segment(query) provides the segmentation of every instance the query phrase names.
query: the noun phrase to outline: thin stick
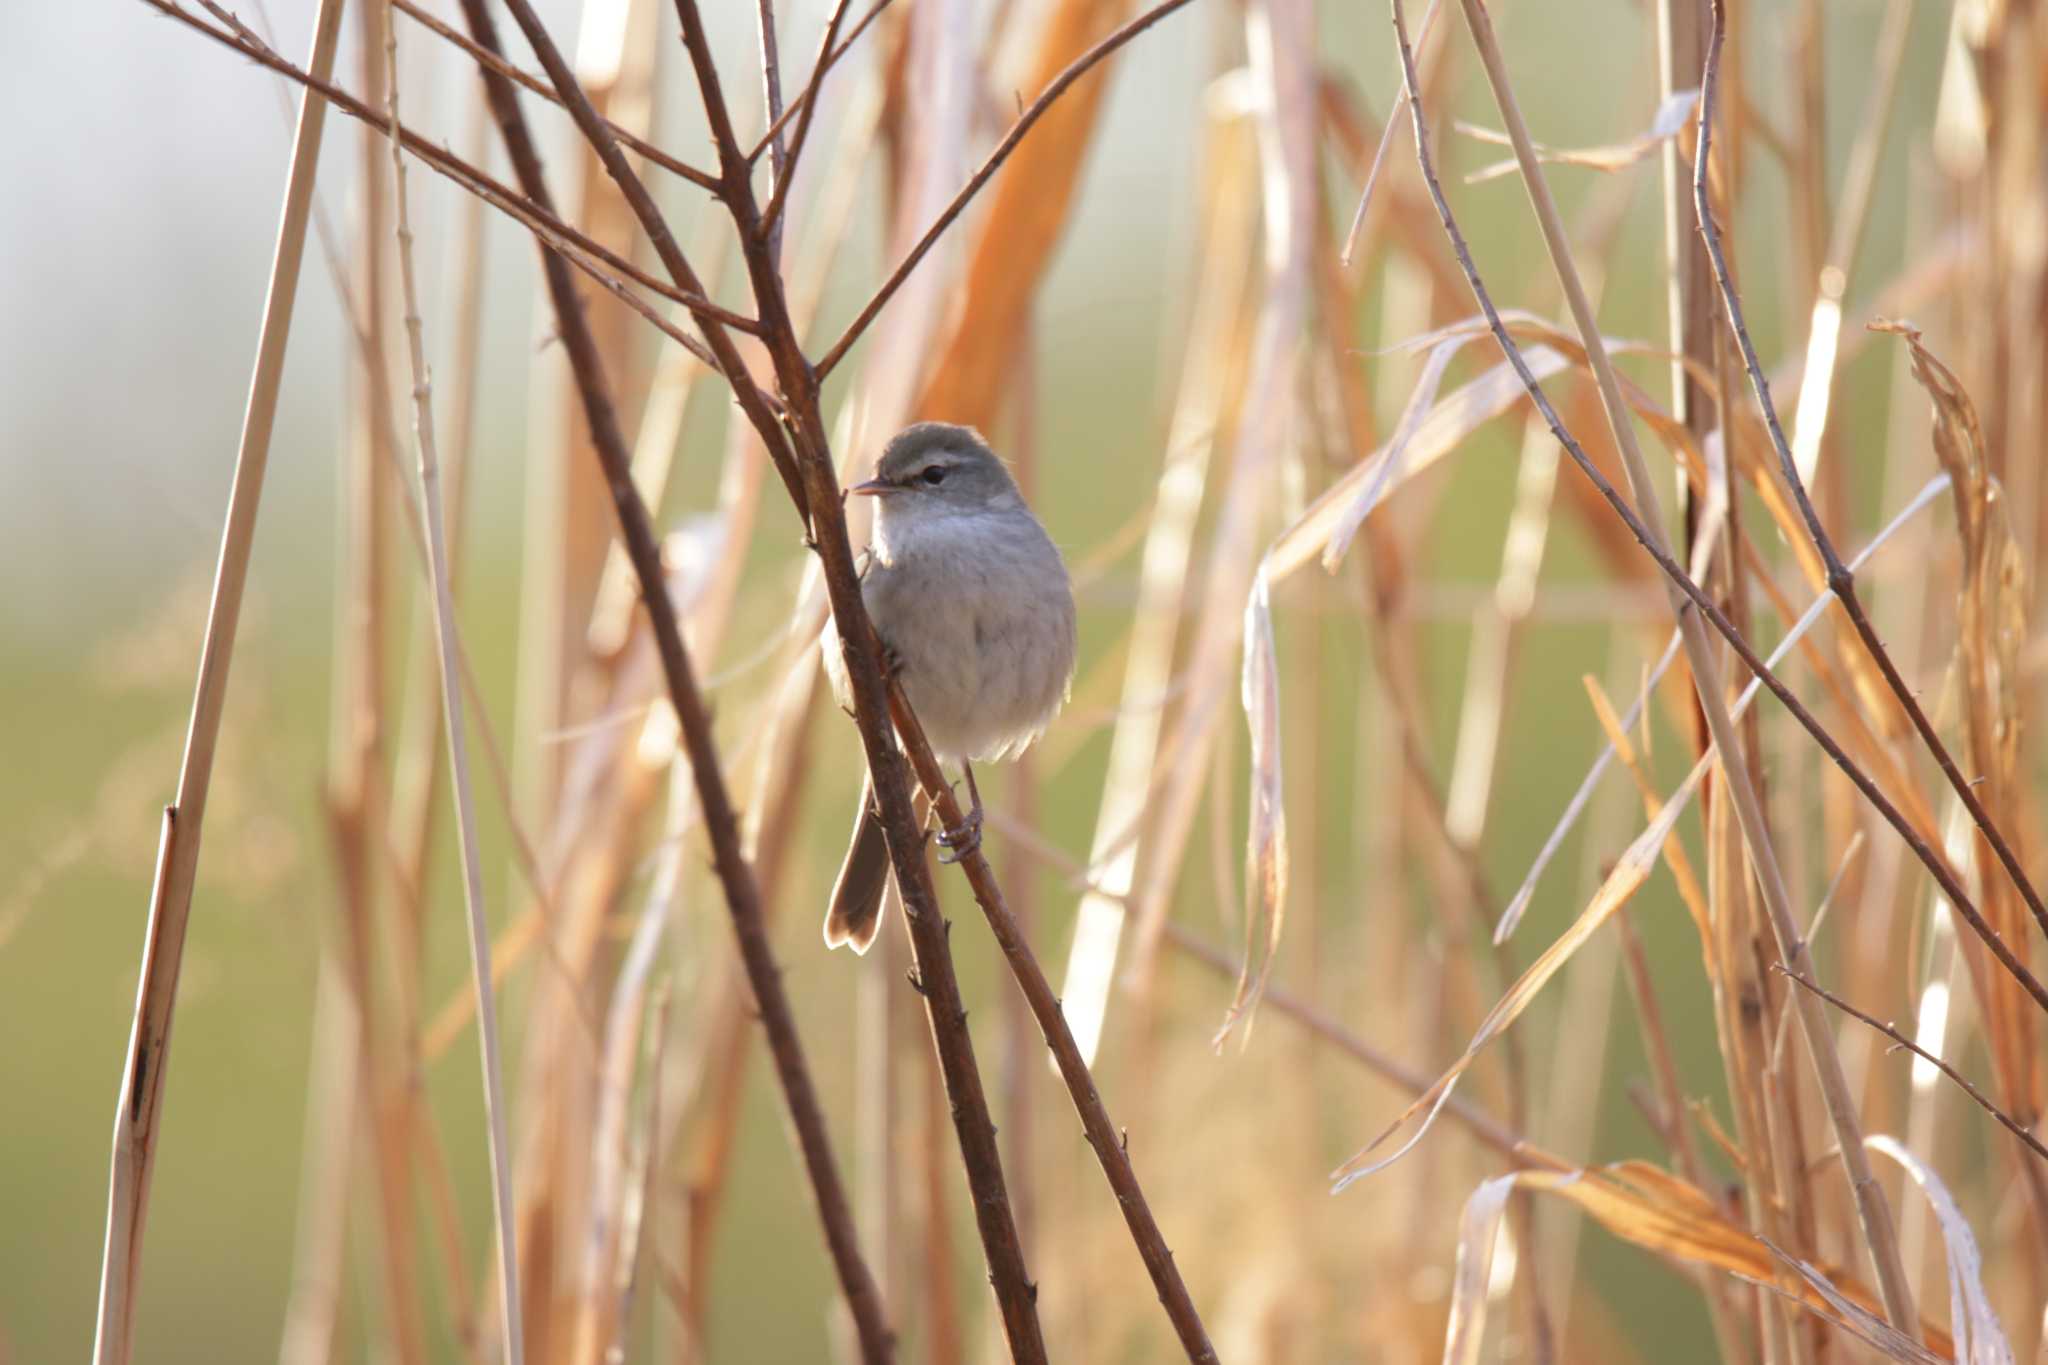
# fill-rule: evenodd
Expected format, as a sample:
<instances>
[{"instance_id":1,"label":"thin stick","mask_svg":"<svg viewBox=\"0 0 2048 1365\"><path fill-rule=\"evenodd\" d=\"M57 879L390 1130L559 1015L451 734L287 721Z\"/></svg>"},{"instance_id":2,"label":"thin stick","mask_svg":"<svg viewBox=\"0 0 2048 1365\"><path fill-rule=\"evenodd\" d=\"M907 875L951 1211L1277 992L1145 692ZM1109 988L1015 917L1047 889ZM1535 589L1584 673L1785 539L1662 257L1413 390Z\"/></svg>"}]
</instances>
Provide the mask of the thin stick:
<instances>
[{"instance_id":1,"label":"thin stick","mask_svg":"<svg viewBox=\"0 0 2048 1365\"><path fill-rule=\"evenodd\" d=\"M740 846L738 831L704 710L677 623L649 514L632 480L630 458L607 390L602 363L565 267L556 253L543 251L543 264L560 334L572 367L632 567L640 585L714 852L714 861L832 1259L867 1361L888 1361L894 1348L874 1279L861 1255L850 1210L791 1008L764 924L758 887ZM538 202L546 203L545 176L513 87L502 74L485 69L483 79L523 190ZM583 121L592 108L537 20L536 50ZM489 50L500 51L495 26L482 0L463 0L473 37ZM749 384L734 352L735 367L725 371L736 385Z\"/></svg>"},{"instance_id":2,"label":"thin stick","mask_svg":"<svg viewBox=\"0 0 2048 1365\"><path fill-rule=\"evenodd\" d=\"M476 1002L498 1250L500 1327L508 1365L521 1365L525 1355L519 1296L508 1129L492 978L490 932L485 913L454 620L453 594L432 413L431 381L426 360L413 255L399 105L400 91L395 27L387 13L385 40L396 230L409 353L422 516L425 525L442 698L464 890Z\"/></svg>"},{"instance_id":3,"label":"thin stick","mask_svg":"<svg viewBox=\"0 0 2048 1365\"><path fill-rule=\"evenodd\" d=\"M822 37L813 85L813 97L806 100L791 143L786 153L778 129L782 121L779 76L771 75L773 63L771 0L759 0L762 8L764 77L768 87L771 130L768 136L774 180L770 201L762 213L760 230L765 234L769 252L779 262L781 255L781 214L788 201L797 164L820 100L814 95L829 63L833 42L850 0L836 0Z\"/></svg>"},{"instance_id":4,"label":"thin stick","mask_svg":"<svg viewBox=\"0 0 2048 1365\"><path fill-rule=\"evenodd\" d=\"M1720 670L1704 630L1676 582L1682 575L1665 544L1657 495L1597 324L1572 263L1565 234L1507 76L1482 0L1462 0L1462 7L1505 124L1554 265L1592 365L1611 428L1642 515L1629 528L1669 566L1669 601L1684 643L1696 693L1723 762L1722 767L1781 956L1811 975L1811 956L1797 926L1758 795L1742 764L1743 749L1721 693ZM1819 1003L1802 995L1801 1023L1822 1096L1838 1139L1887 1315L1903 1331L1914 1330L1917 1321L1886 1201L1861 1146L1861 1124ZM1463 266L1501 345L1548 419L1562 432L1481 285L1462 238L1456 231L1432 167L1425 174ZM1399 0L1393 0L1394 19L1407 79L1413 82L1413 65ZM1410 101L1419 159L1428 167L1427 135L1419 101ZM1573 440L1564 444L1584 469L1592 466Z\"/></svg>"},{"instance_id":5,"label":"thin stick","mask_svg":"<svg viewBox=\"0 0 2048 1365\"><path fill-rule=\"evenodd\" d=\"M745 158L750 164L756 162L783 130L789 119L796 116L816 98L821 89L824 76L853 45L870 25L890 4L891 0L875 0L842 43L830 50L815 67L807 83L773 121Z\"/></svg>"},{"instance_id":6,"label":"thin stick","mask_svg":"<svg viewBox=\"0 0 2048 1365\"><path fill-rule=\"evenodd\" d=\"M1217 1357L1132 1168L1123 1136L1112 1123L1055 996L1006 903L985 855L975 846L959 862L1043 1033L1082 1121L1086 1136L1105 1173L1162 1303L1190 1361L1215 1362ZM958 828L965 817L897 683L891 680L891 711L919 780L946 827Z\"/></svg>"},{"instance_id":7,"label":"thin stick","mask_svg":"<svg viewBox=\"0 0 2048 1365\"><path fill-rule=\"evenodd\" d=\"M1890 1039L1895 1048L1903 1048L1931 1064L1965 1091L1973 1101L2016 1136L2044 1161L2048 1161L2048 1148L2029 1130L1996 1105L1968 1079L1941 1058L1907 1038L1891 1024L1881 1022L1815 982L1779 964L1774 964L1774 969L1798 986L1810 992Z\"/></svg>"},{"instance_id":8,"label":"thin stick","mask_svg":"<svg viewBox=\"0 0 2048 1365\"><path fill-rule=\"evenodd\" d=\"M2026 903L2043 934L2048 937L2048 908L2020 865L2018 857L1976 794L1975 786L1961 772L1882 643L1859 598L1853 573L1838 555L1804 487L1743 316L1741 305L1726 263L1719 229L1710 210L1707 186L1708 155L1726 21L1724 0L1712 0L1713 22L1703 80L1699 144L1694 171L1694 201L1699 224L1726 313L1785 480L1826 568L1826 581L1922 741Z\"/></svg>"},{"instance_id":9,"label":"thin stick","mask_svg":"<svg viewBox=\"0 0 2048 1365\"><path fill-rule=\"evenodd\" d=\"M391 0L394 6L409 17L476 60L558 107L562 107L563 101L546 82L515 65L439 19L411 0ZM716 195L721 185L715 176L685 163L620 124L607 120L607 125L618 138L651 162Z\"/></svg>"},{"instance_id":10,"label":"thin stick","mask_svg":"<svg viewBox=\"0 0 2048 1365\"><path fill-rule=\"evenodd\" d=\"M1074 60L1026 107L994 149L866 303L856 317L814 367L820 381L834 369L941 236L1001 166L1029 130L1071 85L1126 43L1192 0L1165 0L1131 20Z\"/></svg>"},{"instance_id":11,"label":"thin stick","mask_svg":"<svg viewBox=\"0 0 2048 1365\"><path fill-rule=\"evenodd\" d=\"M312 204L327 103L308 92L302 101L276 246L175 801L164 812L135 1009L115 1114L94 1360L99 1365L125 1365L131 1355L136 1291L174 1009L212 772ZM308 66L324 80L333 71L343 0L321 0Z\"/></svg>"}]
</instances>

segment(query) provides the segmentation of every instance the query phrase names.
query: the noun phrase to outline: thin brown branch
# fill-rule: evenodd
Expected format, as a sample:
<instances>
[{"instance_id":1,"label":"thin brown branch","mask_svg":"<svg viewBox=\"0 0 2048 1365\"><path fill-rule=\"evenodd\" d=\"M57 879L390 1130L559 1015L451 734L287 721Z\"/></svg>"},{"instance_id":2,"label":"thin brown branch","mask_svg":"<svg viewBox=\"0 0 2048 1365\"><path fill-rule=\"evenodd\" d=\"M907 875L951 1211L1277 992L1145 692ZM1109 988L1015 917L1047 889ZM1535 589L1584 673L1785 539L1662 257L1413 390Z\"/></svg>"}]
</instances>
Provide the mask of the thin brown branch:
<instances>
[{"instance_id":1,"label":"thin brown branch","mask_svg":"<svg viewBox=\"0 0 2048 1365\"><path fill-rule=\"evenodd\" d=\"M514 81L530 92L559 107L564 107L561 97L544 81L478 44L471 38L439 19L412 0L391 0L394 6L413 20L461 50L479 63ZM720 189L720 182L710 173L689 165L617 123L606 119L607 126L617 138L649 161L716 195Z\"/></svg>"},{"instance_id":2,"label":"thin brown branch","mask_svg":"<svg viewBox=\"0 0 2048 1365\"><path fill-rule=\"evenodd\" d=\"M815 67L807 84L774 119L755 146L745 156L750 164L756 162L783 130L788 121L810 105L820 92L824 76L855 43L869 26L890 4L892 0L875 0L842 43L831 49Z\"/></svg>"},{"instance_id":3,"label":"thin brown branch","mask_svg":"<svg viewBox=\"0 0 2048 1365\"><path fill-rule=\"evenodd\" d=\"M1062 94L1095 66L1151 26L1187 5L1192 0L1164 0L1114 31L1070 64L1023 110L1004 137L866 303L856 317L814 367L820 380L832 371L943 234L992 177L1032 127Z\"/></svg>"},{"instance_id":4,"label":"thin brown branch","mask_svg":"<svg viewBox=\"0 0 2048 1365\"><path fill-rule=\"evenodd\" d=\"M820 100L814 97L806 100L791 142L786 152L778 130L783 118L778 81L769 80L769 113L773 121L767 138L772 152L773 190L769 202L761 215L761 231L765 233L770 255L779 261L781 256L781 216L789 198L801 152L805 144ZM829 65L834 39L851 0L836 0L823 34L812 88L814 92ZM772 18L769 10L770 0L762 0L764 70L772 70Z\"/></svg>"},{"instance_id":5,"label":"thin brown branch","mask_svg":"<svg viewBox=\"0 0 2048 1365\"><path fill-rule=\"evenodd\" d=\"M757 883L741 849L738 828L704 709L668 592L657 537L631 476L630 455L612 407L600 357L567 273L557 254L542 252L549 291L631 564L640 585L713 850L715 865L834 1265L867 1362L889 1360L894 1348L875 1282L859 1250L854 1223L790 1005L766 930ZM546 203L545 176L510 80L487 68L482 75L522 187L534 200ZM528 36L590 137L592 109L528 6L514 0L514 9L534 24ZM463 0L473 37L489 50L500 51L494 25L483 0ZM699 316L708 338L720 340L737 393L750 387L729 339ZM617 152L601 131L591 139ZM624 179L637 186L629 168Z\"/></svg>"},{"instance_id":6,"label":"thin brown branch","mask_svg":"<svg viewBox=\"0 0 2048 1365\"><path fill-rule=\"evenodd\" d=\"M576 123L642 225L664 268L683 293L702 300L707 293L652 199L528 0L505 0L508 7ZM801 515L808 515L782 426L726 330L728 319L681 299L689 307L720 372L725 375L742 410L759 434ZM721 138L722 193L737 222L742 212L734 191L751 207L751 191L742 178L737 187ZM467 0L464 7L482 13ZM521 182L534 198L534 187Z\"/></svg>"},{"instance_id":7,"label":"thin brown branch","mask_svg":"<svg viewBox=\"0 0 2048 1365\"><path fill-rule=\"evenodd\" d=\"M116 1106L94 1357L96 1365L124 1365L130 1358L142 1243L162 1109L170 1038L206 808L311 211L327 103L309 92L302 101L219 557L176 797L164 810L147 923L138 992ZM342 0L321 0L308 66L323 77L332 72L342 12Z\"/></svg>"},{"instance_id":8,"label":"thin brown branch","mask_svg":"<svg viewBox=\"0 0 2048 1365\"><path fill-rule=\"evenodd\" d=\"M1089 1070L1068 1027L1059 1002L1012 915L987 859L978 847L972 847L959 862L1050 1048L1082 1121L1086 1136L1104 1170L1157 1292L1190 1361L1214 1362L1217 1357L1131 1166L1123 1136L1111 1122ZM898 685L892 681L890 699L894 719L927 796L947 828L958 828L965 817Z\"/></svg>"},{"instance_id":9,"label":"thin brown branch","mask_svg":"<svg viewBox=\"0 0 2048 1365\"><path fill-rule=\"evenodd\" d=\"M1927 1062L1963 1089L1976 1104L2011 1132L2044 1161L2048 1161L2048 1149L2035 1134L1994 1103L1966 1077L1941 1058L1910 1040L1892 1024L1881 1022L1814 981L1779 964L1774 964L1774 969L1794 983L1890 1039L1895 1049L1902 1048Z\"/></svg>"},{"instance_id":10,"label":"thin brown branch","mask_svg":"<svg viewBox=\"0 0 2048 1365\"><path fill-rule=\"evenodd\" d=\"M2016 853L1983 804L1974 785L1962 773L1883 644L1859 598L1854 575L1837 552L1801 480L1745 320L1709 203L1707 177L1720 59L1727 27L1724 0L1712 0L1713 22L1702 86L1700 133L1693 180L1695 210L1724 307L1785 482L1791 491L1814 545L1826 568L1826 581L1919 737L2025 902L2044 936L2048 936L2048 908L2022 867Z\"/></svg>"}]
</instances>

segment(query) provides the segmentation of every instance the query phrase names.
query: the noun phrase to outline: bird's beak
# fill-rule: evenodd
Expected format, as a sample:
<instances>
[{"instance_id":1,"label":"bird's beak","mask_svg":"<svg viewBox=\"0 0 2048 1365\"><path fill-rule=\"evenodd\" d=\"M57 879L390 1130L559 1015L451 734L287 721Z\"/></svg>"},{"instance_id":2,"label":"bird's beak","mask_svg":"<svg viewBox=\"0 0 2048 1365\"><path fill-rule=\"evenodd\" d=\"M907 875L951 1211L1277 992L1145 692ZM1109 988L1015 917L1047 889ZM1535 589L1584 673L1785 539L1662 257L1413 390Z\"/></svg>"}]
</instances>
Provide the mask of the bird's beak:
<instances>
[{"instance_id":1,"label":"bird's beak","mask_svg":"<svg viewBox=\"0 0 2048 1365\"><path fill-rule=\"evenodd\" d=\"M885 496L901 491L897 486L876 478L851 486L847 491L851 494L870 496Z\"/></svg>"}]
</instances>

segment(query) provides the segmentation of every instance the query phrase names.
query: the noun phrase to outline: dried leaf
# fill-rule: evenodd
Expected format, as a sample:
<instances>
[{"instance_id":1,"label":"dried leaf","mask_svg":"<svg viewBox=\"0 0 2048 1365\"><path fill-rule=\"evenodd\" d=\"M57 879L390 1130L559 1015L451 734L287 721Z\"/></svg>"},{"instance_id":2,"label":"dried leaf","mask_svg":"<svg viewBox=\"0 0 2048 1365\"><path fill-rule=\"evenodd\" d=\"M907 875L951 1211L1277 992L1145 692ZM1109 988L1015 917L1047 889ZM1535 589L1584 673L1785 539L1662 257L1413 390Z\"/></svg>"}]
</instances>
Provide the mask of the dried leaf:
<instances>
[{"instance_id":1,"label":"dried leaf","mask_svg":"<svg viewBox=\"0 0 2048 1365\"><path fill-rule=\"evenodd\" d=\"M1241 697L1250 725L1250 823L1246 864L1247 896L1251 911L1246 917L1244 962L1232 1003L1212 1042L1219 1047L1240 1019L1254 1010L1270 975L1283 926L1289 865L1287 852L1279 726L1278 667L1268 590L1263 575L1256 579L1245 613L1245 653ZM1258 944L1258 925L1267 927L1262 952Z\"/></svg>"},{"instance_id":2,"label":"dried leaf","mask_svg":"<svg viewBox=\"0 0 2048 1365\"><path fill-rule=\"evenodd\" d=\"M1507 1197L1516 1190L1553 1194L1572 1202L1619 1239L1682 1263L1705 1267L1772 1289L1897 1359L1921 1365L1947 1360L1950 1341L1938 1328L1923 1322L1919 1328L1932 1350L1915 1343L1877 1318L1875 1295L1844 1276L1789 1257L1724 1216L1712 1199L1684 1179L1644 1161L1628 1161L1568 1171L1525 1170L1484 1182L1468 1200L1462 1226L1452 1307L1446 1329L1445 1365L1464 1365L1477 1359L1493 1241ZM1780 1264L1797 1276L1789 1283L1779 1271Z\"/></svg>"},{"instance_id":3,"label":"dried leaf","mask_svg":"<svg viewBox=\"0 0 2048 1365\"><path fill-rule=\"evenodd\" d=\"M1865 1138L1865 1147L1891 1158L1905 1169L1930 1202L1943 1234L1947 1261L1951 1328L1956 1338L1952 1355L1959 1365L2012 1365L2014 1356L1982 1281L1982 1263L1974 1235L1946 1187L1934 1170L1894 1139L1883 1134Z\"/></svg>"},{"instance_id":4,"label":"dried leaf","mask_svg":"<svg viewBox=\"0 0 2048 1365\"><path fill-rule=\"evenodd\" d=\"M1537 144L1538 160L1548 163L1573 165L1610 173L1638 163L1657 149L1664 141L1677 135L1691 118L1701 92L1697 88L1673 92L1660 105L1648 129L1626 142L1575 150L1550 149ZM1517 163L1510 159L1483 167L1467 175L1466 184L1475 184L1516 172ZM1508 145L1509 139L1502 132L1458 121L1456 129L1478 140L1498 145Z\"/></svg>"}]
</instances>

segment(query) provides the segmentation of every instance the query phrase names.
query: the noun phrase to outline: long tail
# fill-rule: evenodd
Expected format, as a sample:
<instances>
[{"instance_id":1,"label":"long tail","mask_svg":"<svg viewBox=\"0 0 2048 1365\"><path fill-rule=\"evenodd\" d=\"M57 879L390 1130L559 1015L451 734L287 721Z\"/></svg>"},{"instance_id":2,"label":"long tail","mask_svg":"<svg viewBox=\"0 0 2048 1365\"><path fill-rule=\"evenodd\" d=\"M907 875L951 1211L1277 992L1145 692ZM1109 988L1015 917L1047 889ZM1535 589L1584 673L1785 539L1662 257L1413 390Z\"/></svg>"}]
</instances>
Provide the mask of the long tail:
<instances>
[{"instance_id":1,"label":"long tail","mask_svg":"<svg viewBox=\"0 0 2048 1365\"><path fill-rule=\"evenodd\" d=\"M871 780L865 776L853 835L835 885L823 931L824 940L829 949L849 944L857 954L865 954L879 931L881 905L889 871L889 859Z\"/></svg>"}]
</instances>

